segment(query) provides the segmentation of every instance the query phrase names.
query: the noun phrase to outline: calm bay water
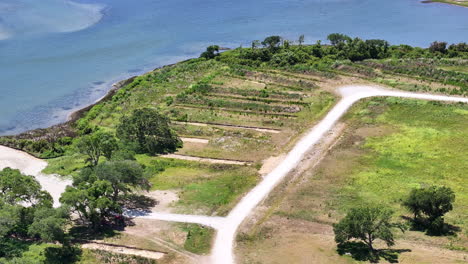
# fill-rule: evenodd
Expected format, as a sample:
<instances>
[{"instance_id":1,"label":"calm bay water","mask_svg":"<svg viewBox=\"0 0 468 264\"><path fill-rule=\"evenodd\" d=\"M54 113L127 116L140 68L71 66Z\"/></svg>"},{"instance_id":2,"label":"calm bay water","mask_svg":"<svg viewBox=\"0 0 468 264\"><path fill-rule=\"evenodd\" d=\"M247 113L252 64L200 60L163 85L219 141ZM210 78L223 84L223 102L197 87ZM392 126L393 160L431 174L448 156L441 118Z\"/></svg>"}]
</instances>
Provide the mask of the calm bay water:
<instances>
[{"instance_id":1,"label":"calm bay water","mask_svg":"<svg viewBox=\"0 0 468 264\"><path fill-rule=\"evenodd\" d=\"M92 102L103 96L113 82L170 63L198 55L207 45L214 44L230 47L246 45L252 40L275 34L294 40L301 34L305 34L307 43L323 39L330 33L339 32L364 38L379 38L388 40L393 44L406 44L424 46L435 40L454 42L468 42L468 8L439 4L423 4L416 0L263 0L256 1L246 0L172 0L168 1L154 0L40 0L0 0L0 134L12 134L39 127L45 127L64 121L69 112Z\"/></svg>"}]
</instances>

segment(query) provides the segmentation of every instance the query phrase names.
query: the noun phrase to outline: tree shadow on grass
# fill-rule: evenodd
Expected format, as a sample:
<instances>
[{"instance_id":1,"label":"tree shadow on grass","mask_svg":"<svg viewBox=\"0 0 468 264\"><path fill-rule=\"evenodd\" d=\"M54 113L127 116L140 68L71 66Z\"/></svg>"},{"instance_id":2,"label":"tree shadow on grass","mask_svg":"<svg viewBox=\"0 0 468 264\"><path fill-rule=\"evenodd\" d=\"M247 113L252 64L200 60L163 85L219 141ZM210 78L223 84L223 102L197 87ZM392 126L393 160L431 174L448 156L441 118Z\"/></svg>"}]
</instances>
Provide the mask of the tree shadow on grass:
<instances>
[{"instance_id":1,"label":"tree shadow on grass","mask_svg":"<svg viewBox=\"0 0 468 264\"><path fill-rule=\"evenodd\" d=\"M0 238L0 257L11 258L21 256L23 252L28 251L30 246L34 243L30 241L25 241L9 238Z\"/></svg>"},{"instance_id":2,"label":"tree shadow on grass","mask_svg":"<svg viewBox=\"0 0 468 264\"><path fill-rule=\"evenodd\" d=\"M63 246L61 247L52 247L46 248L44 256L46 257L46 259L45 263L50 264L75 263L80 260L81 254L82 256L82 251L79 247L73 246Z\"/></svg>"},{"instance_id":3,"label":"tree shadow on grass","mask_svg":"<svg viewBox=\"0 0 468 264\"><path fill-rule=\"evenodd\" d=\"M151 213L151 208L157 205L159 201L147 196L139 194L129 194L122 198L123 203L122 205L126 216L124 220L126 226L134 226L135 224L133 218L137 216L142 216Z\"/></svg>"},{"instance_id":4,"label":"tree shadow on grass","mask_svg":"<svg viewBox=\"0 0 468 264\"><path fill-rule=\"evenodd\" d=\"M138 194L129 194L124 197L123 201L123 205L126 209L144 211L148 211L153 207L158 204L158 201L150 197L144 195Z\"/></svg>"},{"instance_id":5,"label":"tree shadow on grass","mask_svg":"<svg viewBox=\"0 0 468 264\"><path fill-rule=\"evenodd\" d=\"M116 229L110 226L105 226L99 229L100 230L95 230L87 226L83 226L82 225L78 226L74 226L70 229L69 233L72 238L76 241L89 240L101 240L105 238L109 238L117 235L118 233Z\"/></svg>"},{"instance_id":6,"label":"tree shadow on grass","mask_svg":"<svg viewBox=\"0 0 468 264\"><path fill-rule=\"evenodd\" d=\"M372 263L379 263L380 259L384 259L391 263L398 263L398 258L400 253L412 251L408 249L381 249L372 251L366 244L362 242L353 241L349 241L344 243L338 244L337 251L341 255L350 255L354 259L360 261L368 261Z\"/></svg>"},{"instance_id":7,"label":"tree shadow on grass","mask_svg":"<svg viewBox=\"0 0 468 264\"><path fill-rule=\"evenodd\" d=\"M426 235L433 236L451 236L456 235L456 233L461 231L461 228L457 226L449 224L444 222L440 224L442 226L431 226L430 222L427 219L423 218L417 219L406 216L401 216L401 218L405 220L409 223L410 229L412 231L426 232Z\"/></svg>"}]
</instances>

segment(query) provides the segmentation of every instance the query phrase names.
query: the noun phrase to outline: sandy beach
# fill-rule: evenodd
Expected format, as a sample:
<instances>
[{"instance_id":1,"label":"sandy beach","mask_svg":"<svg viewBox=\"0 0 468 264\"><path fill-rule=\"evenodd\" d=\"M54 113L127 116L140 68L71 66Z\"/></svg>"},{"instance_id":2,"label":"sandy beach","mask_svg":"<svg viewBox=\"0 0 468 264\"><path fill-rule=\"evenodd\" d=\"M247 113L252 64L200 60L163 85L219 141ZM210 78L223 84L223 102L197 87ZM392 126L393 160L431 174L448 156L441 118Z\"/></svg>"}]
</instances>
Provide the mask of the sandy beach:
<instances>
[{"instance_id":1,"label":"sandy beach","mask_svg":"<svg viewBox=\"0 0 468 264\"><path fill-rule=\"evenodd\" d=\"M66 186L71 184L71 180L65 179L55 175L47 175L40 172L47 166L47 162L43 160L34 157L24 152L9 148L8 147L0 146L0 169L8 167L15 169L19 169L23 174L34 176L39 182L44 190L48 191L52 196L54 200L54 205L55 207L59 206L59 201L60 196L64 191Z\"/></svg>"}]
</instances>

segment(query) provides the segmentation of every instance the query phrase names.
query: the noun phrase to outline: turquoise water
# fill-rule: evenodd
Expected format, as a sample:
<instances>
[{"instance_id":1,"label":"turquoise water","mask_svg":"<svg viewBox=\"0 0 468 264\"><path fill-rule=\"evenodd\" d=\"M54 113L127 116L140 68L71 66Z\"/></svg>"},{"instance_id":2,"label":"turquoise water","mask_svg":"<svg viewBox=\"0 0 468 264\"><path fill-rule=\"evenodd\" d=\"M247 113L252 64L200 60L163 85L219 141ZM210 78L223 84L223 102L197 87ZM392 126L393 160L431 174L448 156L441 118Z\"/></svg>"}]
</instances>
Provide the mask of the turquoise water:
<instances>
[{"instance_id":1,"label":"turquoise water","mask_svg":"<svg viewBox=\"0 0 468 264\"><path fill-rule=\"evenodd\" d=\"M406 44L424 46L435 40L454 42L468 41L468 8L439 4L423 4L416 0L260 0L215 1L211 0L80 0L0 0L0 134L12 134L39 127L44 127L64 121L70 112L94 101L103 96L113 82L170 63L198 55L206 46L215 43L222 46L235 47L272 34L277 34L294 40L301 34L305 34L307 43L326 38L327 33L340 32L364 38L380 38L388 40L393 44Z\"/></svg>"}]
</instances>

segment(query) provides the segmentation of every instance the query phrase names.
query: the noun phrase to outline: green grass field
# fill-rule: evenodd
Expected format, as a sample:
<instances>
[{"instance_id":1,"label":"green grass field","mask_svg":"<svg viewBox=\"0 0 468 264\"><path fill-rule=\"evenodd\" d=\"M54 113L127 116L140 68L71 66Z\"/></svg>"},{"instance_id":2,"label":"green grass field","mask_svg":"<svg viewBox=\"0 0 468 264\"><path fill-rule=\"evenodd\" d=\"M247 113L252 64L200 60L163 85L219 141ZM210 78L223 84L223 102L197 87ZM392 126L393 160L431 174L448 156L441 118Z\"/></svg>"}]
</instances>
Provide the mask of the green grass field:
<instances>
[{"instance_id":1,"label":"green grass field","mask_svg":"<svg viewBox=\"0 0 468 264\"><path fill-rule=\"evenodd\" d=\"M401 200L414 188L432 185L443 185L452 188L456 194L455 210L447 215L447 220L453 224L462 227L465 233L468 225L466 216L468 212L468 195L465 189L468 184L468 165L466 158L468 154L468 105L460 106L411 100L389 98L367 102L367 109L371 108L378 104L382 104L385 109L384 113L373 116L372 110L367 113L360 111L354 116L362 123L372 123L373 125L391 128L394 132L388 135L367 138L362 147L367 153L358 159L360 166L354 168L346 181L347 185L342 187L343 199L341 204L344 209L365 201L391 205L401 214L406 213L399 205Z\"/></svg>"},{"instance_id":2,"label":"green grass field","mask_svg":"<svg viewBox=\"0 0 468 264\"><path fill-rule=\"evenodd\" d=\"M152 186L152 190L178 190L180 199L175 206L180 210L186 212L197 211L201 210L208 214L216 213L222 215L226 214L235 203L240 195L244 193L255 185L259 179L258 173L254 167L250 166L225 165L221 164L205 164L196 162L154 157L150 157L146 155L138 155L137 159L140 163L145 165Z\"/></svg>"},{"instance_id":3,"label":"green grass field","mask_svg":"<svg viewBox=\"0 0 468 264\"><path fill-rule=\"evenodd\" d=\"M181 224L182 229L188 233L187 238L184 244L184 249L190 252L203 255L209 253L211 249L213 237L215 233L213 229L199 225L195 224Z\"/></svg>"},{"instance_id":4,"label":"green grass field","mask_svg":"<svg viewBox=\"0 0 468 264\"><path fill-rule=\"evenodd\" d=\"M395 210L395 220L401 221L400 216L411 214L400 204L413 188L435 185L451 187L456 195L454 210L445 215L446 222L461 229L457 236L455 245L462 249L467 247L468 221L468 196L466 190L468 183L468 165L466 158L468 154L468 105L452 104L394 98L377 98L359 103L344 117L349 126L344 137L316 169L305 173L304 177L308 180L293 188L280 204L274 214L284 217L329 224L336 222L351 208L367 203L373 203L389 206Z\"/></svg>"}]
</instances>

